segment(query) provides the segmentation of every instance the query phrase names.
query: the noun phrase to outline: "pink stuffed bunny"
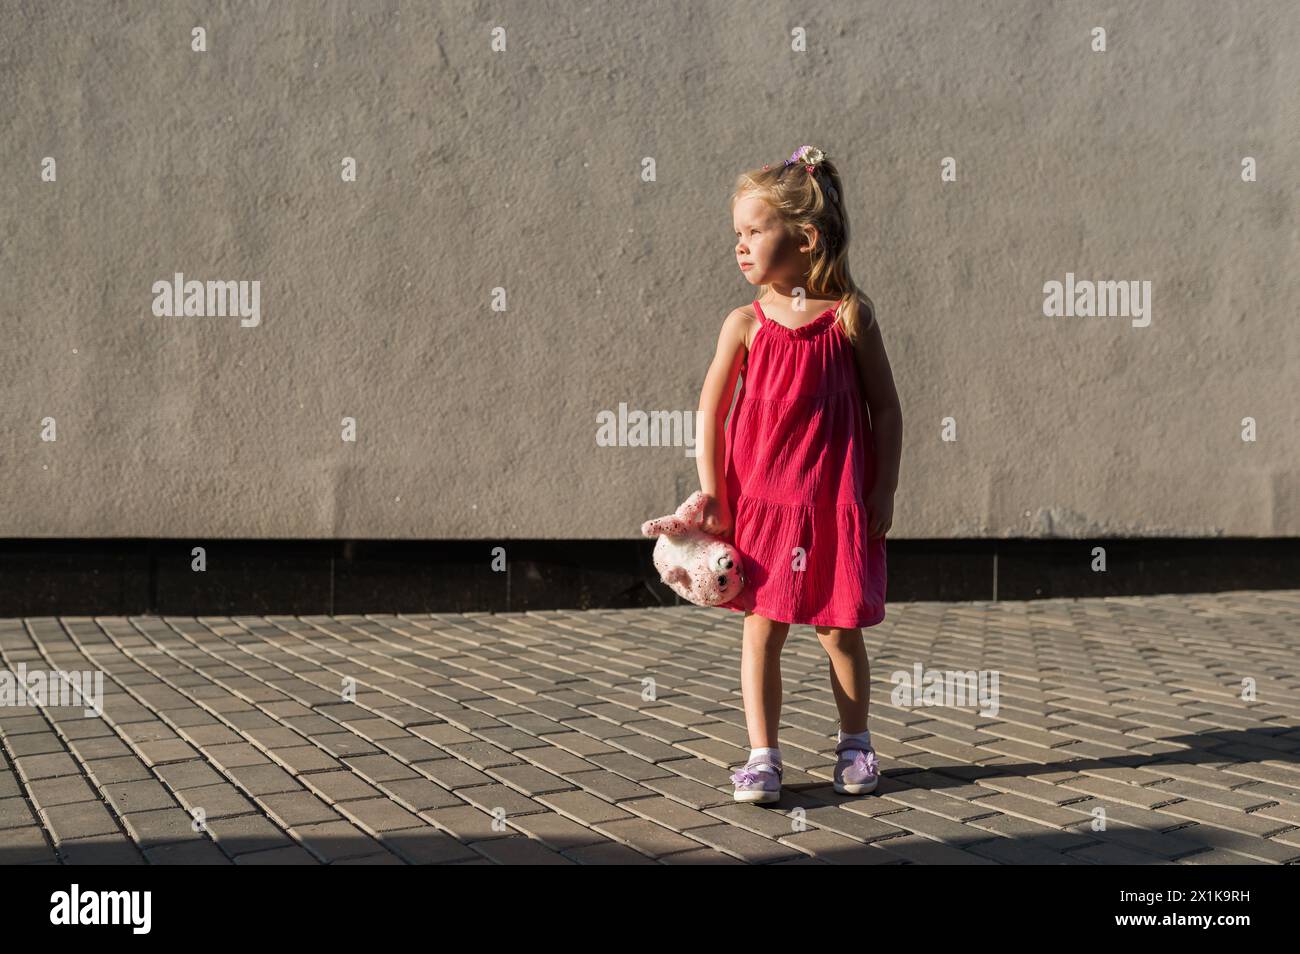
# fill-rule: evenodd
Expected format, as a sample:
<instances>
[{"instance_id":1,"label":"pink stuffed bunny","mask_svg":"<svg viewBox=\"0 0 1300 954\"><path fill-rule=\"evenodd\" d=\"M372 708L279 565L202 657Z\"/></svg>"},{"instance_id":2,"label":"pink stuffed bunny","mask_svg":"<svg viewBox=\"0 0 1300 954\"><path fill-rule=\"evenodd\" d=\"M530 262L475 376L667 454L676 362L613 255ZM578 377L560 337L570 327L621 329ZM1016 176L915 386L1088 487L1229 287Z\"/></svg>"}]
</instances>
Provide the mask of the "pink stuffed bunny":
<instances>
[{"instance_id":1,"label":"pink stuffed bunny","mask_svg":"<svg viewBox=\"0 0 1300 954\"><path fill-rule=\"evenodd\" d=\"M673 514L645 522L642 526L643 536L658 538L653 554L653 560L663 582L684 599L696 605L714 606L731 601L742 591L745 584L740 556L733 545L702 530L700 524L707 497L702 491L695 491Z\"/></svg>"}]
</instances>

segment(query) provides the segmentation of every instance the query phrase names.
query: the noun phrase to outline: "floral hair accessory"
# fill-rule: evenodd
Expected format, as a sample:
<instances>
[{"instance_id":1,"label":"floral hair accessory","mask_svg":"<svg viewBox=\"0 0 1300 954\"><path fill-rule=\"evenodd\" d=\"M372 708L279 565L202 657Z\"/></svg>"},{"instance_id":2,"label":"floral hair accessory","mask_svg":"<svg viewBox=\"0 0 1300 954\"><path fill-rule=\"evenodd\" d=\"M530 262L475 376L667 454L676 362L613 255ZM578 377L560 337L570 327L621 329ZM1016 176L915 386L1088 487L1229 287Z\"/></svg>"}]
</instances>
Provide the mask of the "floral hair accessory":
<instances>
[{"instance_id":1,"label":"floral hair accessory","mask_svg":"<svg viewBox=\"0 0 1300 954\"><path fill-rule=\"evenodd\" d=\"M783 163L788 166L796 162L804 161L807 171L811 171L826 158L823 151L814 146L808 145L802 145Z\"/></svg>"},{"instance_id":2,"label":"floral hair accessory","mask_svg":"<svg viewBox=\"0 0 1300 954\"><path fill-rule=\"evenodd\" d=\"M813 174L826 158L825 153L817 147L810 145L802 145L783 163L787 167L798 162L804 162L806 172ZM838 202L838 194L833 186L826 184L826 191L833 202Z\"/></svg>"}]
</instances>

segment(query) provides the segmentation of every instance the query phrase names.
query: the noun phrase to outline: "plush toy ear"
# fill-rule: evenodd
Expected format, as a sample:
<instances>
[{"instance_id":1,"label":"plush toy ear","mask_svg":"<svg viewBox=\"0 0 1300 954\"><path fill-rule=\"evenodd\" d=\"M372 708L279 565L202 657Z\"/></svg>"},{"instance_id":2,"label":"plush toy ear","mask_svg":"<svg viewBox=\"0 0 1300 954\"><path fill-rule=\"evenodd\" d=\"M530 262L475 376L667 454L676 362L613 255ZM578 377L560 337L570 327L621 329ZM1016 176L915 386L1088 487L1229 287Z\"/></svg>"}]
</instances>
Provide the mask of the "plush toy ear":
<instances>
[{"instance_id":1,"label":"plush toy ear","mask_svg":"<svg viewBox=\"0 0 1300 954\"><path fill-rule=\"evenodd\" d=\"M645 523L641 529L644 536L679 535L686 533L689 529L689 525L675 514L671 514Z\"/></svg>"},{"instance_id":2,"label":"plush toy ear","mask_svg":"<svg viewBox=\"0 0 1300 954\"><path fill-rule=\"evenodd\" d=\"M642 535L649 537L654 537L662 535L679 535L685 533L689 528L688 524L673 513L659 518L645 522L642 526Z\"/></svg>"},{"instance_id":3,"label":"plush toy ear","mask_svg":"<svg viewBox=\"0 0 1300 954\"><path fill-rule=\"evenodd\" d=\"M676 515L690 525L698 525L707 501L706 495L701 491L695 491L677 508Z\"/></svg>"},{"instance_id":4,"label":"plush toy ear","mask_svg":"<svg viewBox=\"0 0 1300 954\"><path fill-rule=\"evenodd\" d=\"M669 584L675 583L683 588L690 589L690 575L683 567L673 567L664 573L661 577L664 583Z\"/></svg>"}]
</instances>

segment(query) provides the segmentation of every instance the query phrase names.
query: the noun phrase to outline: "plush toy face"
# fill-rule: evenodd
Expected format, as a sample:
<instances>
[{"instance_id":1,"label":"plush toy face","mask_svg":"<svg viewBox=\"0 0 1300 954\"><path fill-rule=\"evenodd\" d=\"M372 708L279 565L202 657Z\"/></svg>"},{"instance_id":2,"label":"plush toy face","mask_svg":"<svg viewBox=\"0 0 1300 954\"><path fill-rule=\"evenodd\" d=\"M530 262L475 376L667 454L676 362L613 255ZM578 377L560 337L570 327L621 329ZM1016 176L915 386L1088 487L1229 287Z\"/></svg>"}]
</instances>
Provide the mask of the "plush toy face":
<instances>
[{"instance_id":1,"label":"plush toy face","mask_svg":"<svg viewBox=\"0 0 1300 954\"><path fill-rule=\"evenodd\" d=\"M704 601L710 606L728 602L738 596L744 585L744 577L733 547L723 543L708 546L705 559L707 565L713 571L707 591L708 599Z\"/></svg>"}]
</instances>

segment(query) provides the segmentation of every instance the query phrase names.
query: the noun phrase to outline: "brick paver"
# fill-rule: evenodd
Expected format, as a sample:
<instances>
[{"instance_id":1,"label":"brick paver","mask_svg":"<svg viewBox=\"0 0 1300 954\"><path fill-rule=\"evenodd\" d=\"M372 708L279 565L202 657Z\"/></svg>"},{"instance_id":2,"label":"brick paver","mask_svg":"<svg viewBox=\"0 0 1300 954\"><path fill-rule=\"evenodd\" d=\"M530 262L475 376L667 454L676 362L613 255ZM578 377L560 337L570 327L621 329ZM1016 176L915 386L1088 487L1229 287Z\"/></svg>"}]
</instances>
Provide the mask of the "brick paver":
<instances>
[{"instance_id":1,"label":"brick paver","mask_svg":"<svg viewBox=\"0 0 1300 954\"><path fill-rule=\"evenodd\" d=\"M787 770L782 802L765 807L735 804L727 776L749 753L739 680L739 615L689 606L643 610L312 617L69 617L0 620L0 670L100 670L104 675L103 717L85 717L82 707L0 706L0 864L728 864L1290 864L1300 860L1300 590L1013 603L891 604L886 622L865 631L873 676L870 728L885 773L876 794L857 798L837 795L830 784L837 716L823 652L810 627L794 627L781 658L785 691L780 740ZM997 673L996 710L982 704L904 705L890 698L896 679L922 669Z\"/></svg>"}]
</instances>

